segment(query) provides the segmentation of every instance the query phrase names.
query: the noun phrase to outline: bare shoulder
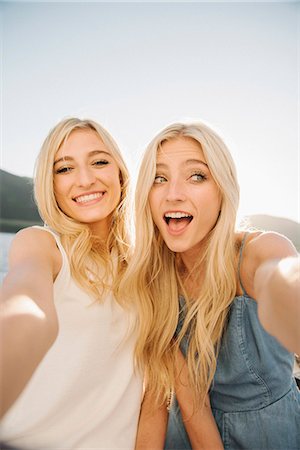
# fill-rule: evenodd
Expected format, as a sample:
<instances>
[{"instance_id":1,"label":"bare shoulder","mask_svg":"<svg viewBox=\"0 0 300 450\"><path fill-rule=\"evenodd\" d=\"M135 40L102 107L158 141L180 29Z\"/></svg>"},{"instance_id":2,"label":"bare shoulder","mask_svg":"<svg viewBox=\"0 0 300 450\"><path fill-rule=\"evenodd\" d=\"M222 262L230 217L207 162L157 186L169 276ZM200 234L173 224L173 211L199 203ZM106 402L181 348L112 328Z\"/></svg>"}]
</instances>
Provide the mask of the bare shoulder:
<instances>
[{"instance_id":1,"label":"bare shoulder","mask_svg":"<svg viewBox=\"0 0 300 450\"><path fill-rule=\"evenodd\" d=\"M25 254L32 254L36 252L40 253L42 251L48 253L54 250L56 246L55 240L53 236L49 233L37 228L32 227L19 230L21 231L17 232L12 242L10 250L12 253L25 252Z\"/></svg>"},{"instance_id":2,"label":"bare shoulder","mask_svg":"<svg viewBox=\"0 0 300 450\"><path fill-rule=\"evenodd\" d=\"M31 227L20 230L15 236L11 244L9 254L9 267L15 266L21 263L32 261L49 264L52 266L54 275L60 269L61 263L61 255L58 249L54 238L50 233L38 228Z\"/></svg>"},{"instance_id":3,"label":"bare shoulder","mask_svg":"<svg viewBox=\"0 0 300 450\"><path fill-rule=\"evenodd\" d=\"M296 256L297 252L292 242L288 238L283 235L276 232L269 231L267 232L256 232L250 233L245 246L245 258L255 261L259 265L266 260L271 259L280 259L285 258L291 256Z\"/></svg>"}]
</instances>

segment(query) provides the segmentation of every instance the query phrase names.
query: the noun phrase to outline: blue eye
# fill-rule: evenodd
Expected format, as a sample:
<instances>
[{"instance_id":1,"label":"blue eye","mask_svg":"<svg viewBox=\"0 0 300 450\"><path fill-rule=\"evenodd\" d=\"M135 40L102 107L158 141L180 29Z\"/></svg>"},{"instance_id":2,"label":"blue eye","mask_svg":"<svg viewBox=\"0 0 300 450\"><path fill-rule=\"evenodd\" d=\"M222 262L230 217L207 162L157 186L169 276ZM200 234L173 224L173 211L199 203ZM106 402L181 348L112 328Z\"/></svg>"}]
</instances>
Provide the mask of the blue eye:
<instances>
[{"instance_id":1,"label":"blue eye","mask_svg":"<svg viewBox=\"0 0 300 450\"><path fill-rule=\"evenodd\" d=\"M205 180L206 178L206 177L203 173L197 172L199 173L195 173L191 175L191 180L197 182L201 182Z\"/></svg>"},{"instance_id":2,"label":"blue eye","mask_svg":"<svg viewBox=\"0 0 300 450\"><path fill-rule=\"evenodd\" d=\"M165 177L158 175L159 176L155 176L154 183L155 184L161 184L165 182L166 181L167 181Z\"/></svg>"}]
</instances>

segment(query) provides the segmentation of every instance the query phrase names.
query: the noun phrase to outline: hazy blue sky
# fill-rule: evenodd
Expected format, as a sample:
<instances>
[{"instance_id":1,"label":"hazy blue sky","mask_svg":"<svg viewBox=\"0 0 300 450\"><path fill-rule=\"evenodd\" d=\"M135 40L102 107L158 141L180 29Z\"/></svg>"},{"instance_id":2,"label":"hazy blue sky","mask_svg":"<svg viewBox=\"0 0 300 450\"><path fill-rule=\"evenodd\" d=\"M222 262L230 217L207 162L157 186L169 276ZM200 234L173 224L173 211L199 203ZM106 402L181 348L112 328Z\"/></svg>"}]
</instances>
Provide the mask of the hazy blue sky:
<instances>
[{"instance_id":1,"label":"hazy blue sky","mask_svg":"<svg viewBox=\"0 0 300 450\"><path fill-rule=\"evenodd\" d=\"M164 3L126 2L59 3L49 2L2 2L2 73L1 130L2 168L14 174L32 176L34 162L40 146L49 129L62 118L71 115L94 118L106 127L118 142L134 178L141 155L149 140L165 125L181 119L203 119L217 129L229 144L237 165L241 189L241 214L265 213L299 220L299 2L168 2Z\"/></svg>"}]
</instances>

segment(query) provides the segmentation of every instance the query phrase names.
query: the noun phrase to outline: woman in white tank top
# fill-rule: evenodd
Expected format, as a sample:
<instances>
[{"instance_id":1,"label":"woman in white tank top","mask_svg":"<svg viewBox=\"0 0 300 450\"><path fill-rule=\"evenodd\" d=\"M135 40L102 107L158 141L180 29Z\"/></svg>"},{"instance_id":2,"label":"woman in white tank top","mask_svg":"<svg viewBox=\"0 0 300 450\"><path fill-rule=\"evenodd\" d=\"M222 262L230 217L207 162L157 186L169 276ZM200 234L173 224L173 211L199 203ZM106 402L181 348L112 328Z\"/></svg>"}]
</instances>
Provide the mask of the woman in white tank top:
<instances>
[{"instance_id":1,"label":"woman in white tank top","mask_svg":"<svg viewBox=\"0 0 300 450\"><path fill-rule=\"evenodd\" d=\"M128 171L116 144L106 130L93 121L72 118L60 122L47 136L37 161L35 181L35 195L40 214L47 226L24 229L15 235L9 255L9 271L3 283L3 299L1 303L2 354L1 401L1 424L0 439L5 445L21 449L133 449L142 393L142 378L134 366L135 318L133 305L126 303L116 294L121 277L126 267L129 245L126 220L127 206Z\"/></svg>"}]
</instances>

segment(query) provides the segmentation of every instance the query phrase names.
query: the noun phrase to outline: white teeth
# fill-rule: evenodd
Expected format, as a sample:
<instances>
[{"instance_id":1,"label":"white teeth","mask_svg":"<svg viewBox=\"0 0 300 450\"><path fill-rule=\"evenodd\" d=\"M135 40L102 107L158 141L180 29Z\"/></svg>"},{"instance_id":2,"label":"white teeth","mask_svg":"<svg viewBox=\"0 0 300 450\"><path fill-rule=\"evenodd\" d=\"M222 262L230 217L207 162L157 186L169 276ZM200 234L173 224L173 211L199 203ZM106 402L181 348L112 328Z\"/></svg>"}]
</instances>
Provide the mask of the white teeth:
<instances>
[{"instance_id":1,"label":"white teeth","mask_svg":"<svg viewBox=\"0 0 300 450\"><path fill-rule=\"evenodd\" d=\"M99 198L103 196L103 193L97 192L99 193L95 193L81 196L74 198L75 201L81 203L88 202L95 199Z\"/></svg>"},{"instance_id":2,"label":"white teeth","mask_svg":"<svg viewBox=\"0 0 300 450\"><path fill-rule=\"evenodd\" d=\"M191 217L191 215L186 213L180 212L169 212L164 215L167 218L171 218L178 219L186 217Z\"/></svg>"}]
</instances>

